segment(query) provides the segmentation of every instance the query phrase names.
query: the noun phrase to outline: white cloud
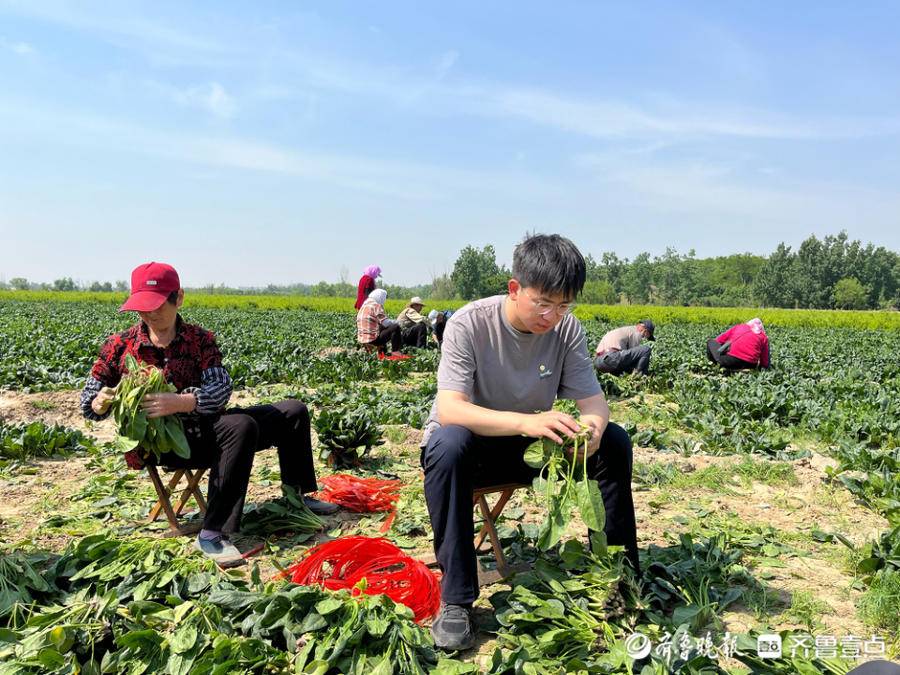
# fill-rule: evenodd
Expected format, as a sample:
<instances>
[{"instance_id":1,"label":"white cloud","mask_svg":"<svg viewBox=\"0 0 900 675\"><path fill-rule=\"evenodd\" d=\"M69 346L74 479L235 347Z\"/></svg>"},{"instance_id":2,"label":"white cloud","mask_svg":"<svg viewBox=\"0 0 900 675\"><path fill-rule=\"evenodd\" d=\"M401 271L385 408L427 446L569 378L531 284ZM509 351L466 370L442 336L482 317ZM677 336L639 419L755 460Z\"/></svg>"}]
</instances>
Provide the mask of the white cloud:
<instances>
[{"instance_id":1,"label":"white cloud","mask_svg":"<svg viewBox=\"0 0 900 675\"><path fill-rule=\"evenodd\" d=\"M190 32L186 32L127 11L124 5L104 3L75 3L62 0L48 0L38 3L19 0L5 0L2 5L5 10L68 26L76 29L136 40L156 43L173 47L209 50L220 48L216 43Z\"/></svg>"},{"instance_id":2,"label":"white cloud","mask_svg":"<svg viewBox=\"0 0 900 675\"><path fill-rule=\"evenodd\" d=\"M60 136L54 140L61 145L85 145L97 152L108 151L139 153L212 168L269 172L327 183L371 194L414 201L446 200L466 195L496 194L522 201L559 198L562 189L555 182L520 172L452 168L424 162L410 162L364 156L317 153L230 135L215 136L172 132L143 127L90 113L50 111L30 101L5 100L0 105L0 126L47 141L52 129ZM24 119L19 112L23 109L39 111Z\"/></svg>"},{"instance_id":3,"label":"white cloud","mask_svg":"<svg viewBox=\"0 0 900 675\"><path fill-rule=\"evenodd\" d=\"M185 102L189 105L196 105L207 110L214 115L219 117L226 118L231 117L235 111L235 103L233 98L227 93L222 85L217 82L213 82L201 87L193 88L185 92Z\"/></svg>"},{"instance_id":4,"label":"white cloud","mask_svg":"<svg viewBox=\"0 0 900 675\"><path fill-rule=\"evenodd\" d=\"M851 226L876 226L889 222L900 206L900 196L896 192L879 190L863 187L806 181L799 178L773 185L769 182L759 183L723 164L698 162L679 162L662 166L609 167L596 173L598 183L610 191L636 195L643 208L667 220L676 221L687 218L695 225L736 223L753 224L754 228L768 229L772 236L778 235L780 227L796 229L801 223L826 230Z\"/></svg>"},{"instance_id":5,"label":"white cloud","mask_svg":"<svg viewBox=\"0 0 900 675\"><path fill-rule=\"evenodd\" d=\"M278 52L277 57L284 70L280 76L299 86L379 99L408 108L417 105L419 113L452 116L466 115L491 118L519 119L547 128L602 140L628 139L651 143L668 143L690 139L728 138L791 140L835 140L865 138L900 134L900 117L825 117L797 116L749 106L724 105L713 101L687 101L661 94L628 99L554 91L545 87L511 86L502 82L474 81L448 83L444 81L460 59L458 51L450 50L441 55L430 71L375 66L291 51Z\"/></svg>"},{"instance_id":6,"label":"white cloud","mask_svg":"<svg viewBox=\"0 0 900 675\"><path fill-rule=\"evenodd\" d=\"M201 109L217 117L225 119L230 118L234 115L237 107L234 98L225 90L224 86L217 82L213 82L184 88L180 88L164 83L151 81L146 84L153 90L170 99L180 106Z\"/></svg>"},{"instance_id":7,"label":"white cloud","mask_svg":"<svg viewBox=\"0 0 900 675\"><path fill-rule=\"evenodd\" d=\"M36 53L36 49L29 43L22 41L10 41L0 38L0 46L20 56L29 56Z\"/></svg>"},{"instance_id":8,"label":"white cloud","mask_svg":"<svg viewBox=\"0 0 900 675\"><path fill-rule=\"evenodd\" d=\"M871 118L802 119L761 110L718 108L712 104L686 104L669 99L651 105L600 99L576 98L537 89L501 89L485 89L477 99L486 103L485 112L521 118L546 126L599 139L631 138L636 139L679 139L717 137L806 140L849 139L900 134L900 117Z\"/></svg>"},{"instance_id":9,"label":"white cloud","mask_svg":"<svg viewBox=\"0 0 900 675\"><path fill-rule=\"evenodd\" d=\"M439 81L444 79L451 71L459 59L459 53L455 50L450 50L441 55L435 69L435 78Z\"/></svg>"},{"instance_id":10,"label":"white cloud","mask_svg":"<svg viewBox=\"0 0 900 675\"><path fill-rule=\"evenodd\" d=\"M0 9L6 12L61 25L74 30L94 34L104 41L119 48L141 52L150 60L165 63L191 63L195 65L222 63L228 53L234 54L237 50L201 34L201 30L176 28L134 11L125 3L104 3L88 1L70 2L66 0L43 0L37 3L26 0L0 0Z\"/></svg>"},{"instance_id":11,"label":"white cloud","mask_svg":"<svg viewBox=\"0 0 900 675\"><path fill-rule=\"evenodd\" d=\"M448 48L427 69L343 61L339 57L262 45L266 68L273 62L279 65L266 82L273 89L319 89L376 97L406 108L417 106L422 114L465 115L519 119L551 129L597 139L625 139L655 141L726 137L756 139L821 140L865 138L900 134L900 118L821 117L797 116L746 106L730 106L712 101L686 101L671 97L649 96L628 98L557 91L538 85L531 87L511 86L503 82L475 81L451 84L444 82L460 61L460 51ZM156 64L226 65L235 69L253 67L261 52L240 41L217 40L203 33L203 26L175 27L121 5L83 5L57 0L35 3L22 0L0 0L3 9L97 34L117 46L143 52ZM703 36L717 45L716 53L728 63L723 67L745 79L756 80L766 77L766 65L734 35L715 25L699 27ZM180 94L183 103L203 108L222 118L235 114L235 102L222 85L215 82Z\"/></svg>"}]
</instances>

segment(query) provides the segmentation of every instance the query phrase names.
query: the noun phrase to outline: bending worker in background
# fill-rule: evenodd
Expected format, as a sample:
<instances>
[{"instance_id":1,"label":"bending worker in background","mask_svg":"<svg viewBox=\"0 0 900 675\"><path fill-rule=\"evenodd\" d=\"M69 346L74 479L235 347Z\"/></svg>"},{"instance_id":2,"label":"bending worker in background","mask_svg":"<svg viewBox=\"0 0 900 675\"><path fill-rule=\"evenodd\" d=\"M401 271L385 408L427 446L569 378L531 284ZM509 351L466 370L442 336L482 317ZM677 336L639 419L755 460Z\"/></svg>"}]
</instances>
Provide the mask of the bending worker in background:
<instances>
[{"instance_id":1,"label":"bending worker in background","mask_svg":"<svg viewBox=\"0 0 900 675\"><path fill-rule=\"evenodd\" d=\"M618 376L630 372L648 376L651 356L651 346L647 344L640 344L642 340L654 341L655 324L650 320L645 319L632 326L625 326L610 331L605 334L597 346L594 361L595 368L600 372Z\"/></svg>"},{"instance_id":2,"label":"bending worker in background","mask_svg":"<svg viewBox=\"0 0 900 675\"><path fill-rule=\"evenodd\" d=\"M731 370L765 368L770 368L769 341L764 329L762 322L759 318L754 318L746 323L735 325L717 337L709 340L707 344L707 355L710 361L725 369Z\"/></svg>"}]
</instances>

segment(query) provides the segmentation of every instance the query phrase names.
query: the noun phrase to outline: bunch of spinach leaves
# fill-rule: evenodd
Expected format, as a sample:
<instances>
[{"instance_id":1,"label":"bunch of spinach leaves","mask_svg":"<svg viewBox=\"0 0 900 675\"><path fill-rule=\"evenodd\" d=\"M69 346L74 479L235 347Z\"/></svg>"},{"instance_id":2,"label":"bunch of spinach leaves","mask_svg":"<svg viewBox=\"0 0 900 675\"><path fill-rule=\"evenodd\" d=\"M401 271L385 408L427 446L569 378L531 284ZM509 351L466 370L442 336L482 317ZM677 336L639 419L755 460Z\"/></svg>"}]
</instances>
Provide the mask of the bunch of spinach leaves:
<instances>
[{"instance_id":1,"label":"bunch of spinach leaves","mask_svg":"<svg viewBox=\"0 0 900 675\"><path fill-rule=\"evenodd\" d=\"M542 525L537 544L541 550L549 550L559 542L571 518L572 511L577 507L583 521L589 529L602 535L605 523L605 511L599 485L588 476L586 450L592 434L592 429L582 423L582 431L560 445L547 438L532 443L525 451L524 460L531 467L541 469L541 474L533 480L533 489L537 496L542 499L547 509L547 516Z\"/></svg>"}]
</instances>

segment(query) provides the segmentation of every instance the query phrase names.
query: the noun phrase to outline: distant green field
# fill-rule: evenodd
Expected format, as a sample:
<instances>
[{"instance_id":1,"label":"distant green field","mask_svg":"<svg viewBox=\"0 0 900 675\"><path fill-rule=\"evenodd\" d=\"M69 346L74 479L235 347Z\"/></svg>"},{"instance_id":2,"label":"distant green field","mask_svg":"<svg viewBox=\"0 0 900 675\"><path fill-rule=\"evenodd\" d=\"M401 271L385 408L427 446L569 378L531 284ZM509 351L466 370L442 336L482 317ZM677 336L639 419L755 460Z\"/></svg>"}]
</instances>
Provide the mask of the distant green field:
<instances>
[{"instance_id":1,"label":"distant green field","mask_svg":"<svg viewBox=\"0 0 900 675\"><path fill-rule=\"evenodd\" d=\"M632 323L644 318L651 318L658 323L689 323L734 324L759 316L765 324L789 327L839 327L873 329L900 330L900 312L877 311L812 310L657 306L627 305L598 305L586 304L576 307L576 316L584 320L596 318L616 323ZM353 313L354 298L336 298L297 296L187 294L185 307L251 309L301 309ZM34 301L122 303L128 294L114 292L109 293L36 291L0 291L0 302L11 300ZM428 301L425 308L456 309L466 304L461 300ZM389 299L386 304L387 311L392 314L399 312L406 304L406 299Z\"/></svg>"}]
</instances>

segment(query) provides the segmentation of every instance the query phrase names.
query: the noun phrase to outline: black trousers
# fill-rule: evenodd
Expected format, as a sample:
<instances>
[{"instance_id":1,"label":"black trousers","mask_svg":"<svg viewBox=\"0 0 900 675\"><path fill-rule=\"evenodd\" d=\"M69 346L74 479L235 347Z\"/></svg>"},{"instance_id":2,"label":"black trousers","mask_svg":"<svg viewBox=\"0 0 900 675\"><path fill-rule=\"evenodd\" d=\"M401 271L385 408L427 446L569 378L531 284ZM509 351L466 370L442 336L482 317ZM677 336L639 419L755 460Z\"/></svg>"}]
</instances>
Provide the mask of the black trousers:
<instances>
[{"instance_id":1,"label":"black trousers","mask_svg":"<svg viewBox=\"0 0 900 675\"><path fill-rule=\"evenodd\" d=\"M400 327L396 323L386 327L382 327L374 340L370 343L378 347L384 347L390 342L392 352L400 351L402 344L402 335Z\"/></svg>"},{"instance_id":2,"label":"black trousers","mask_svg":"<svg viewBox=\"0 0 900 675\"><path fill-rule=\"evenodd\" d=\"M306 405L297 400L285 400L275 404L229 409L217 418L185 423L185 431L191 450L191 458L184 459L171 454L163 455L158 464L168 467L210 467L207 511L203 523L203 528L231 533L239 529L255 453L273 446L277 447L282 483L305 493L318 490L314 471L310 430L310 415Z\"/></svg>"},{"instance_id":3,"label":"black trousers","mask_svg":"<svg viewBox=\"0 0 900 675\"><path fill-rule=\"evenodd\" d=\"M441 313L436 321L434 325L434 333L439 347L441 346L443 339L444 332L446 325L446 317Z\"/></svg>"},{"instance_id":4,"label":"black trousers","mask_svg":"<svg viewBox=\"0 0 900 675\"><path fill-rule=\"evenodd\" d=\"M535 439L520 437L479 437L463 426L449 425L435 430L420 457L425 474L424 490L434 536L434 550L442 572L442 599L448 604L466 604L474 602L479 593L476 556L474 548L473 488L512 482L530 482L540 472L524 463L523 452ZM627 432L617 425L610 423L604 433L599 450L588 459L588 474L599 483L606 511L605 533L610 544L624 546L631 564L639 571L634 505L631 491L632 457L632 444Z\"/></svg>"},{"instance_id":5,"label":"black trousers","mask_svg":"<svg viewBox=\"0 0 900 675\"><path fill-rule=\"evenodd\" d=\"M649 371L651 352L651 347L645 344L629 349L608 352L595 358L594 365L598 371L616 376L632 372L647 375Z\"/></svg>"},{"instance_id":6,"label":"black trousers","mask_svg":"<svg viewBox=\"0 0 900 675\"><path fill-rule=\"evenodd\" d=\"M718 343L716 338L708 339L707 346L707 355L710 361L724 368L733 370L742 369L752 369L757 367L757 364L748 362L719 351L722 346Z\"/></svg>"},{"instance_id":7,"label":"black trousers","mask_svg":"<svg viewBox=\"0 0 900 675\"><path fill-rule=\"evenodd\" d=\"M420 348L425 348L427 340L427 326L423 323L417 323L405 329L401 329L403 346L410 346Z\"/></svg>"}]
</instances>

